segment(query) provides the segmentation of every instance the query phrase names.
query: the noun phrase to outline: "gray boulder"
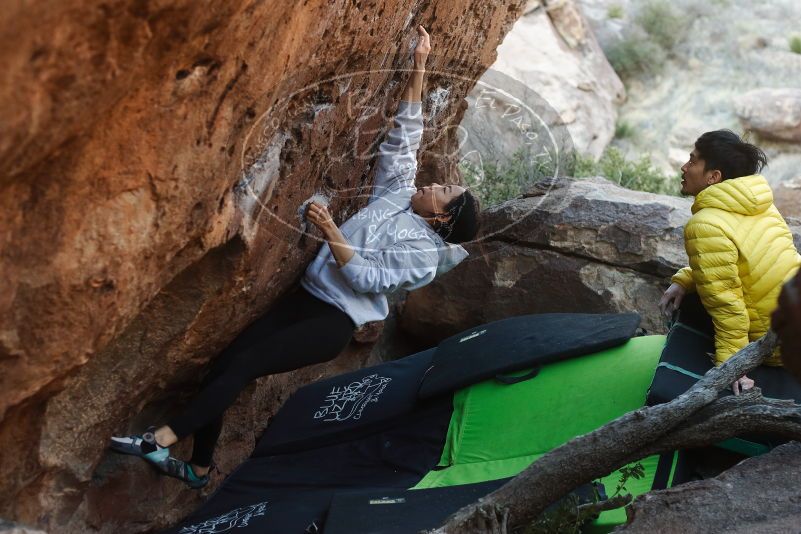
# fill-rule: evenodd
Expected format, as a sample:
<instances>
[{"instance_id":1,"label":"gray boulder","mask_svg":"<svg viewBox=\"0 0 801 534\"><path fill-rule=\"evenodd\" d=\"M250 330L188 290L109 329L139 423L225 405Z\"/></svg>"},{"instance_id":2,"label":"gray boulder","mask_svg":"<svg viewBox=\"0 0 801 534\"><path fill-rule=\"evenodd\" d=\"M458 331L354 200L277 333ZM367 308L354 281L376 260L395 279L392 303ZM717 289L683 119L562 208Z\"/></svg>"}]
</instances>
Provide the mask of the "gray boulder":
<instances>
[{"instance_id":1,"label":"gray boulder","mask_svg":"<svg viewBox=\"0 0 801 534\"><path fill-rule=\"evenodd\" d=\"M558 1L532 1L528 3L524 15L518 20L497 50L497 59L470 94L472 102L497 84L491 73L498 72L518 80L545 101L557 114L556 118L542 117L550 127L566 125L576 151L598 158L614 136L618 105L624 101L626 96L625 88L607 60L592 31L574 0ZM498 131L497 135L504 136L511 127L509 118L492 126Z\"/></svg>"},{"instance_id":2,"label":"gray boulder","mask_svg":"<svg viewBox=\"0 0 801 534\"><path fill-rule=\"evenodd\" d=\"M801 141L801 89L792 88L780 89L763 88L750 91L736 98L735 103L736 112L741 122L746 129L753 131L767 139L797 143Z\"/></svg>"},{"instance_id":3,"label":"gray boulder","mask_svg":"<svg viewBox=\"0 0 801 534\"><path fill-rule=\"evenodd\" d=\"M781 534L798 531L801 524L801 503L798 498L798 482L801 476L801 444L793 442L776 448L771 453L746 460L715 478L683 484L671 489L649 493L637 498L628 511L629 525L616 529L617 532L650 534L654 532L690 534L711 532Z\"/></svg>"}]
</instances>

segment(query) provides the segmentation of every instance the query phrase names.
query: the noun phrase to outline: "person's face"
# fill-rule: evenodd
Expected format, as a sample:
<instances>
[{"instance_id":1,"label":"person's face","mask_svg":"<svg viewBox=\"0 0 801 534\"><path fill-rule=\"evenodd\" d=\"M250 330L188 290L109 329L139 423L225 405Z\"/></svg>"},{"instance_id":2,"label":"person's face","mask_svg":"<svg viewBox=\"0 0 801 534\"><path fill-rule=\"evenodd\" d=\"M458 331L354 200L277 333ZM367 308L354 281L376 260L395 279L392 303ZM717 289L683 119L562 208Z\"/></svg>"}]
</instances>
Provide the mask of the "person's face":
<instances>
[{"instance_id":1,"label":"person's face","mask_svg":"<svg viewBox=\"0 0 801 534\"><path fill-rule=\"evenodd\" d=\"M432 217L436 214L441 214L450 202L466 191L466 188L456 185L441 185L433 182L431 185L418 188L417 192L411 197L412 207L415 212L424 217Z\"/></svg>"},{"instance_id":2,"label":"person's face","mask_svg":"<svg viewBox=\"0 0 801 534\"><path fill-rule=\"evenodd\" d=\"M681 187L681 194L689 196L695 196L709 186L720 182L722 177L720 171L716 170L712 170L704 171L705 163L700 157L695 148L690 154L689 160L681 167L682 176Z\"/></svg>"}]
</instances>

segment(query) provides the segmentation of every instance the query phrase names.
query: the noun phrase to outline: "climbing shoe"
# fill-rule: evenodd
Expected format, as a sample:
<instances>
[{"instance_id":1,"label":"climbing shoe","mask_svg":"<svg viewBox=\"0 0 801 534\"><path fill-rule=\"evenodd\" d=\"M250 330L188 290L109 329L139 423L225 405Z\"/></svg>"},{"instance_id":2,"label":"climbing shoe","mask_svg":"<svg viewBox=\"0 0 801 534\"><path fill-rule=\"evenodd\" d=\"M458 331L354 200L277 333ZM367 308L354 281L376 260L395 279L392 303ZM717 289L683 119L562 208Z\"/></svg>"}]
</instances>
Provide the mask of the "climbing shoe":
<instances>
[{"instance_id":1,"label":"climbing shoe","mask_svg":"<svg viewBox=\"0 0 801 534\"><path fill-rule=\"evenodd\" d=\"M150 427L142 435L133 435L121 437L113 436L110 442L110 448L117 452L141 457L161 470L165 472L165 465L169 458L169 448L160 446L156 441L154 432L156 427Z\"/></svg>"},{"instance_id":2,"label":"climbing shoe","mask_svg":"<svg viewBox=\"0 0 801 534\"><path fill-rule=\"evenodd\" d=\"M196 475L190 463L182 461L172 457L168 457L164 464L159 466L163 473L167 475L183 481L192 489L198 489L202 488L208 484L210 479L209 474L211 470L206 474L201 476Z\"/></svg>"}]
</instances>

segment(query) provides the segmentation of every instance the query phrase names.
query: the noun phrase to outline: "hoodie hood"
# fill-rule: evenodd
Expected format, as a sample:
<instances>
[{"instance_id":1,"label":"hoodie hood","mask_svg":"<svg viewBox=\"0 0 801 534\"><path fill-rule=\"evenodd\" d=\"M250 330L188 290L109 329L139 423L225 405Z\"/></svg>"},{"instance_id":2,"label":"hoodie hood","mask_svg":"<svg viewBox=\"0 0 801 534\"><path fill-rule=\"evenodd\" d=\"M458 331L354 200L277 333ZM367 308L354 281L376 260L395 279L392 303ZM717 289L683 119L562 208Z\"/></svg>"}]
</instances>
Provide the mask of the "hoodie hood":
<instances>
[{"instance_id":1,"label":"hoodie hood","mask_svg":"<svg viewBox=\"0 0 801 534\"><path fill-rule=\"evenodd\" d=\"M442 241L442 243L438 250L438 256L439 256L436 275L438 276L447 272L457 265L470 254L460 245L456 244L452 244Z\"/></svg>"},{"instance_id":2,"label":"hoodie hood","mask_svg":"<svg viewBox=\"0 0 801 534\"><path fill-rule=\"evenodd\" d=\"M726 180L708 187L699 193L696 197L692 207L693 214L704 208L715 208L744 215L757 215L767 210L773 203L773 196L772 191L766 179L760 175L752 175Z\"/></svg>"},{"instance_id":3,"label":"hoodie hood","mask_svg":"<svg viewBox=\"0 0 801 534\"><path fill-rule=\"evenodd\" d=\"M446 242L422 217L409 208L407 212L420 227L425 230L428 236L435 246L438 257L436 276L443 274L451 270L468 256L470 255L463 246Z\"/></svg>"}]
</instances>

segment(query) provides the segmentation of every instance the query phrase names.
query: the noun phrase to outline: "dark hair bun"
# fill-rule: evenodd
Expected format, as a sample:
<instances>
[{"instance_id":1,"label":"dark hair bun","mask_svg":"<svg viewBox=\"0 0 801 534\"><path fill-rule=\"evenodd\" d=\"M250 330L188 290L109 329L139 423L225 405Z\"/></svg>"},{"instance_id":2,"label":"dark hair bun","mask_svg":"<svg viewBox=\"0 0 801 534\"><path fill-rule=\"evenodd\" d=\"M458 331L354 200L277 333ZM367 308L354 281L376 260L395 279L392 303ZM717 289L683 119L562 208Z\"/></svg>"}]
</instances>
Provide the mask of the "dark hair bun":
<instances>
[{"instance_id":1,"label":"dark hair bun","mask_svg":"<svg viewBox=\"0 0 801 534\"><path fill-rule=\"evenodd\" d=\"M696 142L695 145L700 157L704 162L704 171L719 170L724 180L757 174L767 165L767 157L763 151L755 145L745 142L736 134L730 130L724 129L704 133Z\"/></svg>"},{"instance_id":2,"label":"dark hair bun","mask_svg":"<svg viewBox=\"0 0 801 534\"><path fill-rule=\"evenodd\" d=\"M451 216L446 223L440 223L436 228L437 234L449 243L461 243L473 240L477 234L480 228L480 204L474 195L468 190L451 201L445 208L445 212Z\"/></svg>"}]
</instances>

